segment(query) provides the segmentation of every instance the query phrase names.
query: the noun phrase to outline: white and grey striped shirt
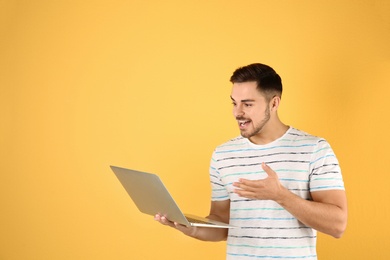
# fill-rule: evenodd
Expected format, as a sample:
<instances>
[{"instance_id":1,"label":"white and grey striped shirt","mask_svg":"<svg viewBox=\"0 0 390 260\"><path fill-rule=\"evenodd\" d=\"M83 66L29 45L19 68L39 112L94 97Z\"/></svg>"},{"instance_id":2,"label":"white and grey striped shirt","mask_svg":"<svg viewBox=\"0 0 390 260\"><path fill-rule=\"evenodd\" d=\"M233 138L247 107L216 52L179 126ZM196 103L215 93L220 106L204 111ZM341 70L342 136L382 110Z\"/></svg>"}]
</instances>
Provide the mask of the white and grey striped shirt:
<instances>
[{"instance_id":1,"label":"white and grey striped shirt","mask_svg":"<svg viewBox=\"0 0 390 260\"><path fill-rule=\"evenodd\" d=\"M241 228L229 230L227 245L227 259L317 259L316 250L316 231L304 225L276 202L269 200L252 200L240 197L234 193L232 184L240 178L253 179L264 179L268 175L262 170L261 163L264 162L276 172L282 185L294 193L307 200L311 200L311 192L336 189L344 191L344 185L338 161L332 149L326 140L308 134L291 127L282 137L266 145L255 145L247 139L240 136L216 148L213 154L210 167L210 179L212 187L212 201L230 200L230 223Z\"/></svg>"}]
</instances>

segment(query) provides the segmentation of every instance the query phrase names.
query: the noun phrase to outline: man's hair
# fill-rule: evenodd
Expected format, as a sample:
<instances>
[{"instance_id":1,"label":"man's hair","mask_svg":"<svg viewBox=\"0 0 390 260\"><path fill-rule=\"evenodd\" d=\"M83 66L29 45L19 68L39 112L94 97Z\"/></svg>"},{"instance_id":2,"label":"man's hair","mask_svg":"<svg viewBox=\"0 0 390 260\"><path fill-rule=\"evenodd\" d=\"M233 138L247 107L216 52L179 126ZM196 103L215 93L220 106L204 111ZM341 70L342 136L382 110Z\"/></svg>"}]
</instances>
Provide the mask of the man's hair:
<instances>
[{"instance_id":1,"label":"man's hair","mask_svg":"<svg viewBox=\"0 0 390 260\"><path fill-rule=\"evenodd\" d=\"M255 63L236 69L230 79L230 82L234 83L253 82L257 82L257 88L260 92L264 94L267 100L270 100L273 96L277 95L281 97L282 93L282 82L280 76L276 73L274 69L267 65L258 63Z\"/></svg>"}]
</instances>

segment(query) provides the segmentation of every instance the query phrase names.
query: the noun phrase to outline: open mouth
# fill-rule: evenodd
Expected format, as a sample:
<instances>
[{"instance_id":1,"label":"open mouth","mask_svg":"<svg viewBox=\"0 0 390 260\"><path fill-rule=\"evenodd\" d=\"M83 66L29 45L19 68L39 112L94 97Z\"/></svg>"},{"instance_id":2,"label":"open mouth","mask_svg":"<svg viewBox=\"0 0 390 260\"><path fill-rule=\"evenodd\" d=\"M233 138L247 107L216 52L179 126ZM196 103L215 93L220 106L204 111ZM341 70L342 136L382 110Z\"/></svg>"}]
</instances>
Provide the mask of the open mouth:
<instances>
[{"instance_id":1,"label":"open mouth","mask_svg":"<svg viewBox=\"0 0 390 260\"><path fill-rule=\"evenodd\" d=\"M250 122L250 120L238 120L238 122L240 129L245 129Z\"/></svg>"}]
</instances>

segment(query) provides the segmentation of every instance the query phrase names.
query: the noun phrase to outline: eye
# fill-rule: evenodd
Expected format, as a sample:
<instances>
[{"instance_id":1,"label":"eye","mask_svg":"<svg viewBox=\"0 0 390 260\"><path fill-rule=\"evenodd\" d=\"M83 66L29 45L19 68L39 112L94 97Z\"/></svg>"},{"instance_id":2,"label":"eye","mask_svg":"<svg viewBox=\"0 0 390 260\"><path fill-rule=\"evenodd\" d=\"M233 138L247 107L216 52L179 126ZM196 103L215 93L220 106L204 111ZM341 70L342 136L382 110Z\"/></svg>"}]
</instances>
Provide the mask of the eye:
<instances>
[{"instance_id":1,"label":"eye","mask_svg":"<svg viewBox=\"0 0 390 260\"><path fill-rule=\"evenodd\" d=\"M247 103L245 103L245 107L251 107L252 105L253 104Z\"/></svg>"},{"instance_id":2,"label":"eye","mask_svg":"<svg viewBox=\"0 0 390 260\"><path fill-rule=\"evenodd\" d=\"M234 102L231 103L233 104L231 105L236 106L236 103Z\"/></svg>"}]
</instances>

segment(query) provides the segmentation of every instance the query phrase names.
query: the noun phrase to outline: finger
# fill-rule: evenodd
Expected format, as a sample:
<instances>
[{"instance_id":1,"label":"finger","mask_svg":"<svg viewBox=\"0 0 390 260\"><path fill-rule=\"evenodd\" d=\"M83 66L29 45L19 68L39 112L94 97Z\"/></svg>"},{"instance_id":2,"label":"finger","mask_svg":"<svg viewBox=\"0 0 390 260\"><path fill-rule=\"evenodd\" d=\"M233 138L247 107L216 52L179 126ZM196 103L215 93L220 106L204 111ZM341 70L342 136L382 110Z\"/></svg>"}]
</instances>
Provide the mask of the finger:
<instances>
[{"instance_id":1,"label":"finger","mask_svg":"<svg viewBox=\"0 0 390 260\"><path fill-rule=\"evenodd\" d=\"M233 190L235 191L234 192L241 195L249 193L255 192L257 187L258 187L258 184L256 184L256 181L253 181L244 179L240 179L238 183L237 181L234 186L237 188Z\"/></svg>"},{"instance_id":2,"label":"finger","mask_svg":"<svg viewBox=\"0 0 390 260\"><path fill-rule=\"evenodd\" d=\"M173 227L175 227L174 223L170 221L164 216L162 216L158 214L155 215L155 220L161 223L161 224Z\"/></svg>"},{"instance_id":3,"label":"finger","mask_svg":"<svg viewBox=\"0 0 390 260\"><path fill-rule=\"evenodd\" d=\"M276 175L276 174L268 165L263 162L262 165L262 169L266 172L268 176L273 177L277 176Z\"/></svg>"},{"instance_id":4,"label":"finger","mask_svg":"<svg viewBox=\"0 0 390 260\"><path fill-rule=\"evenodd\" d=\"M235 190L240 190L253 191L254 187L255 187L255 183L252 181L244 179L240 179L239 182L236 182L232 185L238 188L240 188Z\"/></svg>"},{"instance_id":5,"label":"finger","mask_svg":"<svg viewBox=\"0 0 390 260\"><path fill-rule=\"evenodd\" d=\"M187 232L189 231L191 227L188 227L179 223L175 222L174 221L174 226L179 230L183 232Z\"/></svg>"},{"instance_id":6,"label":"finger","mask_svg":"<svg viewBox=\"0 0 390 260\"><path fill-rule=\"evenodd\" d=\"M164 216L161 217L161 222L166 225L173 226L174 226L174 223L172 222Z\"/></svg>"},{"instance_id":7,"label":"finger","mask_svg":"<svg viewBox=\"0 0 390 260\"><path fill-rule=\"evenodd\" d=\"M250 191L242 190L234 190L234 191L238 196L247 198L252 199L254 198L254 193Z\"/></svg>"},{"instance_id":8,"label":"finger","mask_svg":"<svg viewBox=\"0 0 390 260\"><path fill-rule=\"evenodd\" d=\"M186 226L175 222L175 225L176 229L189 236L194 237L195 237L195 236L197 232L197 227L190 226L188 227Z\"/></svg>"},{"instance_id":9,"label":"finger","mask_svg":"<svg viewBox=\"0 0 390 260\"><path fill-rule=\"evenodd\" d=\"M245 179L239 179L239 183L238 181L236 186L235 184L235 186L245 190L254 191L259 188L265 187L264 186L265 184L264 179L251 180Z\"/></svg>"}]
</instances>

